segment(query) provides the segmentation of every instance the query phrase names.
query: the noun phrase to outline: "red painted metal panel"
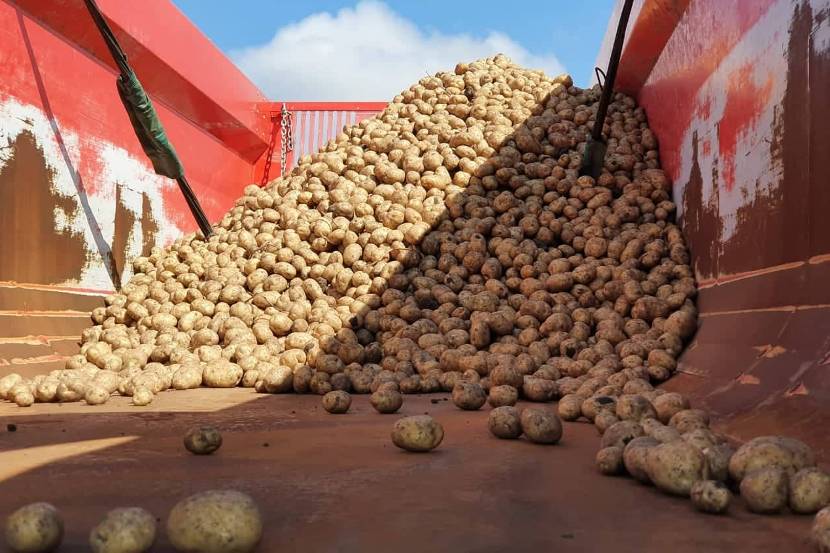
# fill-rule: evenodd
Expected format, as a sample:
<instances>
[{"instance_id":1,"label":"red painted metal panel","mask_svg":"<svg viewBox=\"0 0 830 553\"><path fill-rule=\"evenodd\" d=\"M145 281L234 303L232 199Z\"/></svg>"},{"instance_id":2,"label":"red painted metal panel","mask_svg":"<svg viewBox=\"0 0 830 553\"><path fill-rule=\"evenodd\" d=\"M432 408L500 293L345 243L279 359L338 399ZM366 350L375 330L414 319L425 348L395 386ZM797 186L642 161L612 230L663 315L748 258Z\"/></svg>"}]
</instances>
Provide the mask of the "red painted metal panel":
<instances>
[{"instance_id":1,"label":"red painted metal panel","mask_svg":"<svg viewBox=\"0 0 830 553\"><path fill-rule=\"evenodd\" d=\"M269 121L255 106L267 99L169 0L147 0L140 3L125 2L118 0L99 0L99 5L129 57L130 62L147 90L157 102L163 102L234 150L250 163L254 163L267 147ZM106 66L115 68L113 61L81 0L14 0L14 4L53 32L62 36Z\"/></svg>"},{"instance_id":2,"label":"red painted metal panel","mask_svg":"<svg viewBox=\"0 0 830 553\"><path fill-rule=\"evenodd\" d=\"M668 8L678 3L645 0L624 53L617 80L627 92L637 95L659 140L662 163L672 178L680 220L689 242L700 289L698 306L702 317L701 329L680 362L681 373L667 387L687 392L719 416L718 423L725 431L741 438L764 433L786 433L805 439L830 455L830 439L824 430L830 422L830 379L826 378L830 349L830 217L830 155L830 104L830 0L691 0L680 17ZM655 28L653 36L639 32Z\"/></svg>"}]
</instances>

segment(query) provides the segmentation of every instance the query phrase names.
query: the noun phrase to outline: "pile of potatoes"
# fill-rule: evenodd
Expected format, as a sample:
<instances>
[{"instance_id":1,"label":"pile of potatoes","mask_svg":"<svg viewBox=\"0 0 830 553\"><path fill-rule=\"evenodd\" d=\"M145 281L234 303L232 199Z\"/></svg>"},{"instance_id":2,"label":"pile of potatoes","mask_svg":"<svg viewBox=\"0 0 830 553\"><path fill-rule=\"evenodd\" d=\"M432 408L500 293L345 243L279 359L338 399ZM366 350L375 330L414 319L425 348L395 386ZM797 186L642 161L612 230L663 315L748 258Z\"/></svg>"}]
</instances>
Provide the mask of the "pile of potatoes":
<instances>
[{"instance_id":1,"label":"pile of potatoes","mask_svg":"<svg viewBox=\"0 0 830 553\"><path fill-rule=\"evenodd\" d=\"M594 121L600 90L575 88L569 75L548 78L542 72L522 69L500 54L425 78L396 97L381 114L346 129L317 153L300 159L297 168L263 188L252 185L217 225L209 240L192 234L133 262L134 277L91 314L95 324L83 332L80 354L70 357L65 368L29 380L12 374L0 380L0 396L22 406L51 401L103 404L114 394L130 396L135 405L148 405L157 394L169 389L246 386L265 393L374 392L383 382L393 382L402 394L452 390L458 382L511 386L531 400L645 393L672 374L684 342L696 330L695 284L682 234L674 223L669 181L659 168L656 141L634 100L617 93L604 128L609 142L605 170L597 180L579 175L580 153Z\"/></svg>"}]
</instances>

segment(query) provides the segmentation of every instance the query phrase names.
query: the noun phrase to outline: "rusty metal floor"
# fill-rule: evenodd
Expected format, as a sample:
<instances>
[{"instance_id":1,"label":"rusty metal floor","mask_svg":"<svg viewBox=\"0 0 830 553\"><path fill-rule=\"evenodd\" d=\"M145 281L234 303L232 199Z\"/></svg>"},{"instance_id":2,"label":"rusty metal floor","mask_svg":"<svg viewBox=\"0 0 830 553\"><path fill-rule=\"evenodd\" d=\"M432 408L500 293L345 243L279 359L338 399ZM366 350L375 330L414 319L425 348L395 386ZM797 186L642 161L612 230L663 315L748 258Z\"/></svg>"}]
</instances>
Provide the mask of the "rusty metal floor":
<instances>
[{"instance_id":1,"label":"rusty metal floor","mask_svg":"<svg viewBox=\"0 0 830 553\"><path fill-rule=\"evenodd\" d=\"M408 396L399 415L378 415L368 404L368 396L355 396L350 414L337 416L323 412L317 396L263 396L246 389L202 390L162 393L150 408L129 407L126 398L116 398L103 407L50 404L21 409L7 403L0 404L0 517L26 502L42 500L54 503L64 513L67 529L63 552L86 552L86 534L109 508L131 505L146 507L164 521L171 506L182 496L209 488L235 487L254 496L263 510L267 528L259 551L347 552L388 551L502 552L507 551L625 552L748 551L813 551L807 540L812 517L752 515L737 502L726 517L697 514L687 500L670 497L630 479L599 476L592 465L599 439L589 424L567 423L561 445L537 446L524 441L499 441L486 430L486 407L480 412L459 411L441 395ZM393 447L388 434L397 416L426 412L436 417L446 428L445 442L431 454L410 454ZM223 431L224 445L214 456L196 457L185 452L180 440L187 427L199 423L213 423ZM162 531L154 551L172 551Z\"/></svg>"}]
</instances>

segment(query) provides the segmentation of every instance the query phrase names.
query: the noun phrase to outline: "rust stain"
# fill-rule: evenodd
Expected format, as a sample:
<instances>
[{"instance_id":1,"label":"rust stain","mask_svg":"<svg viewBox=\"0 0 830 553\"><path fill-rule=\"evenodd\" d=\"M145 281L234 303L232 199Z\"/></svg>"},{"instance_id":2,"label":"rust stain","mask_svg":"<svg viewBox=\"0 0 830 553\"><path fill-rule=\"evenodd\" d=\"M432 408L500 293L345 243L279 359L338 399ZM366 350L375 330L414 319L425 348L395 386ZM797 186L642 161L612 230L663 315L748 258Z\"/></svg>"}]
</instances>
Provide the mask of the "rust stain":
<instances>
[{"instance_id":1,"label":"rust stain","mask_svg":"<svg viewBox=\"0 0 830 553\"><path fill-rule=\"evenodd\" d=\"M119 277L119 283L124 270L128 251L133 227L136 220L135 216L131 210L125 205L123 196L122 185L116 182L116 208L114 218L114 232L112 241L113 263L115 272Z\"/></svg>"},{"instance_id":2,"label":"rust stain","mask_svg":"<svg viewBox=\"0 0 830 553\"><path fill-rule=\"evenodd\" d=\"M0 281L19 281L46 284L54 284L79 277L87 259L84 237L73 231L58 232L55 228L55 212L60 209L69 220L76 215L77 206L74 200L56 193L53 186L55 174L48 166L32 132L22 131L10 147L12 152L5 166L0 171L0 236L15 238L0 240Z\"/></svg>"},{"instance_id":3,"label":"rust stain","mask_svg":"<svg viewBox=\"0 0 830 553\"><path fill-rule=\"evenodd\" d=\"M713 194L708 203L704 203L703 196L704 181L699 162L699 143L698 134L695 129L692 136L692 166L689 179L683 191L683 200L684 210L681 222L686 235L690 238L691 245L692 263L696 273L700 277L706 277L717 273L717 266L722 229L722 223L718 214L718 199L717 188L713 189Z\"/></svg>"},{"instance_id":4,"label":"rust stain","mask_svg":"<svg viewBox=\"0 0 830 553\"><path fill-rule=\"evenodd\" d=\"M722 117L717 125L720 159L723 166L722 173L727 190L732 190L735 184L735 154L739 136L747 132L769 101L773 87L773 80L772 75L768 75L766 80L761 87L756 86L753 76L754 66L747 64L728 76L728 84L726 90L726 102Z\"/></svg>"},{"instance_id":5,"label":"rust stain","mask_svg":"<svg viewBox=\"0 0 830 553\"><path fill-rule=\"evenodd\" d=\"M142 234L142 256L149 256L153 247L155 247L159 230L159 226L153 215L149 196L145 192L142 195L142 218L141 222Z\"/></svg>"}]
</instances>

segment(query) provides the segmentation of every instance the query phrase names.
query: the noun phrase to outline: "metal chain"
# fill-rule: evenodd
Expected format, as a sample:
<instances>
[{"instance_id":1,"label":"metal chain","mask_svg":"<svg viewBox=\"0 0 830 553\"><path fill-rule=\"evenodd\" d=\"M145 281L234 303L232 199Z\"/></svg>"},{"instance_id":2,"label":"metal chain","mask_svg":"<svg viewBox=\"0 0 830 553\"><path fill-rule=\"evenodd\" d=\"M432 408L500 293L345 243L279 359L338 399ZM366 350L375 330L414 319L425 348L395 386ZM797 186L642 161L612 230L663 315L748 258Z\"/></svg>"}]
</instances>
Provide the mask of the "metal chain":
<instances>
[{"instance_id":1,"label":"metal chain","mask_svg":"<svg viewBox=\"0 0 830 553\"><path fill-rule=\"evenodd\" d=\"M288 111L285 103L283 103L281 109L281 120L280 124L281 134L281 156L280 163L281 171L280 176L285 175L288 152L294 149L292 124L291 119L292 114Z\"/></svg>"}]
</instances>

